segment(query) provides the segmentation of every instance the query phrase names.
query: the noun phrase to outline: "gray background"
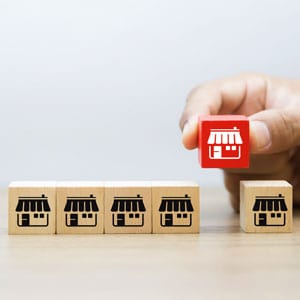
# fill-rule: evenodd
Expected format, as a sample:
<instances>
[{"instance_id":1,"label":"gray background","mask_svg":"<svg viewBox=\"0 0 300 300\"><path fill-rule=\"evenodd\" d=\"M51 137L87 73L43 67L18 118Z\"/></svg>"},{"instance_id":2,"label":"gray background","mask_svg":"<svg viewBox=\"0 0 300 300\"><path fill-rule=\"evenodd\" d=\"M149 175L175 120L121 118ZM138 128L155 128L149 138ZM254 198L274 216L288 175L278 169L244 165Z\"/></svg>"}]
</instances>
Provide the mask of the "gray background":
<instances>
[{"instance_id":1,"label":"gray background","mask_svg":"<svg viewBox=\"0 0 300 300\"><path fill-rule=\"evenodd\" d=\"M74 1L0 1L0 185L6 185L10 180L21 179L69 179L194 179L203 185L222 184L221 172L217 170L200 170L196 151L189 152L182 147L178 122L187 93L195 84L212 79L245 71L256 71L291 77L299 76L299 47L300 1L264 1L260 0L226 1Z\"/></svg>"}]
</instances>

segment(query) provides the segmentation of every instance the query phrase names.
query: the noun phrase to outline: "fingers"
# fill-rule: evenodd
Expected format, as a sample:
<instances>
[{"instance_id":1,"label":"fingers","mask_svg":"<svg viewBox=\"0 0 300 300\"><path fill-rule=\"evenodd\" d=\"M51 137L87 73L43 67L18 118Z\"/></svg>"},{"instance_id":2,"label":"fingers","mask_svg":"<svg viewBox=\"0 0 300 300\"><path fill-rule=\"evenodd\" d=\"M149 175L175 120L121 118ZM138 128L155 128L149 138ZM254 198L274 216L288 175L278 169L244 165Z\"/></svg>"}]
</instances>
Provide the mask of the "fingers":
<instances>
[{"instance_id":1,"label":"fingers","mask_svg":"<svg viewBox=\"0 0 300 300\"><path fill-rule=\"evenodd\" d=\"M294 175L292 181L290 182L293 186L293 191L294 205L296 206L300 206L300 147L296 148L292 158L291 161L294 167Z\"/></svg>"},{"instance_id":2,"label":"fingers","mask_svg":"<svg viewBox=\"0 0 300 300\"><path fill-rule=\"evenodd\" d=\"M300 109L296 107L293 109L270 109L259 112L250 117L250 145L252 153L278 153L292 148L296 146L300 145Z\"/></svg>"},{"instance_id":3,"label":"fingers","mask_svg":"<svg viewBox=\"0 0 300 300\"><path fill-rule=\"evenodd\" d=\"M300 113L299 82L291 85L289 81L272 78L260 75L243 75L232 78L211 82L195 88L188 97L180 122L180 126L183 132L182 140L185 147L190 150L198 147L198 120L200 116L223 114L239 114L250 116L250 143L251 159L250 168L245 170L234 169L227 169L224 176L225 185L230 194L231 204L235 210L239 210L239 180L287 180L294 185L294 203L300 203L300 166L300 156L294 148L300 146Z\"/></svg>"},{"instance_id":4,"label":"fingers","mask_svg":"<svg viewBox=\"0 0 300 300\"><path fill-rule=\"evenodd\" d=\"M196 116L194 116L192 117L186 121L182 127L183 132L182 137L182 141L185 147L190 150L194 149L198 147L198 118L200 117Z\"/></svg>"},{"instance_id":5,"label":"fingers","mask_svg":"<svg viewBox=\"0 0 300 300\"><path fill-rule=\"evenodd\" d=\"M285 152L273 154L257 155L250 155L250 163L249 168L239 169L235 168L233 169L229 169L231 168L226 169L226 172L230 173L241 174L266 174L277 173L282 170L285 166L286 164L290 163L291 155L290 151Z\"/></svg>"},{"instance_id":6,"label":"fingers","mask_svg":"<svg viewBox=\"0 0 300 300\"><path fill-rule=\"evenodd\" d=\"M184 146L188 149L192 149L197 148L198 144L198 123L199 117L211 114L211 111L217 109L213 106L218 105L220 101L220 97L215 89L204 87L199 87L192 91L188 98L179 124L182 131L183 132L182 139ZM208 99L214 99L211 103Z\"/></svg>"},{"instance_id":7,"label":"fingers","mask_svg":"<svg viewBox=\"0 0 300 300\"><path fill-rule=\"evenodd\" d=\"M237 109L243 100L245 93L245 82L240 78L233 78L224 80L211 82L207 84L198 87L193 90L188 97L180 122L180 127L183 132L183 144L188 149L196 148L198 144L198 118L202 116L213 114L218 114L223 111L228 113Z\"/></svg>"},{"instance_id":8,"label":"fingers","mask_svg":"<svg viewBox=\"0 0 300 300\"><path fill-rule=\"evenodd\" d=\"M198 116L214 114L242 114L250 117L250 147L252 153L278 153L300 145L300 100L298 95L291 92L282 92L282 90L289 91L289 88L282 88L288 84L281 81L278 83L276 79L272 79L259 75L244 75L236 77L212 82L195 88L188 97L187 102L180 121L180 126L183 131L183 144L188 149L193 149L197 147L198 143Z\"/></svg>"},{"instance_id":9,"label":"fingers","mask_svg":"<svg viewBox=\"0 0 300 300\"><path fill-rule=\"evenodd\" d=\"M184 146L188 149L195 149L198 145L198 120L199 116L223 114L240 114L249 115L261 110L264 106L267 85L265 77L258 75L240 75L240 76L212 82L194 88L188 97L180 122L180 127L184 133L182 138Z\"/></svg>"}]
</instances>

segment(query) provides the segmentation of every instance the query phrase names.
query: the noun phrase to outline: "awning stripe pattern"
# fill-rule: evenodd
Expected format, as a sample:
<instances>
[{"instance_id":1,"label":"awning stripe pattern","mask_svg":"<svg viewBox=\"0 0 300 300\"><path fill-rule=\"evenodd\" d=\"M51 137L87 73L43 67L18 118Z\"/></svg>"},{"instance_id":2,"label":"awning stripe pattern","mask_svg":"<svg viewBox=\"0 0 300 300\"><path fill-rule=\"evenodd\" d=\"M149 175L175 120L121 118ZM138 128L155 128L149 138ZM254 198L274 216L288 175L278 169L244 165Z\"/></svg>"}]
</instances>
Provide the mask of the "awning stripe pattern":
<instances>
[{"instance_id":1,"label":"awning stripe pattern","mask_svg":"<svg viewBox=\"0 0 300 300\"><path fill-rule=\"evenodd\" d=\"M32 198L28 197L19 197L16 209L16 212L41 212L50 212L51 210L48 202L48 198L46 197L36 197Z\"/></svg>"},{"instance_id":2,"label":"awning stripe pattern","mask_svg":"<svg viewBox=\"0 0 300 300\"><path fill-rule=\"evenodd\" d=\"M162 198L161 204L159 208L159 211L162 212L193 212L194 210L190 199L171 198L167 199L166 198Z\"/></svg>"},{"instance_id":3,"label":"awning stripe pattern","mask_svg":"<svg viewBox=\"0 0 300 300\"><path fill-rule=\"evenodd\" d=\"M146 210L145 206L143 202L143 198L141 197L116 197L115 196L114 201L111 210L113 212L118 212L116 211L125 212L145 212Z\"/></svg>"},{"instance_id":4,"label":"awning stripe pattern","mask_svg":"<svg viewBox=\"0 0 300 300\"><path fill-rule=\"evenodd\" d=\"M220 144L225 145L229 144L232 145L236 145L243 144L239 129L224 130L220 129L214 129L216 130L211 130L210 135L208 139L208 144L212 144L210 145L216 144Z\"/></svg>"},{"instance_id":5,"label":"awning stripe pattern","mask_svg":"<svg viewBox=\"0 0 300 300\"><path fill-rule=\"evenodd\" d=\"M287 208L284 198L272 198L264 197L266 198L260 197L258 199L257 197L253 207L253 211L287 211Z\"/></svg>"},{"instance_id":6,"label":"awning stripe pattern","mask_svg":"<svg viewBox=\"0 0 300 300\"><path fill-rule=\"evenodd\" d=\"M67 198L67 201L64 210L66 212L99 212L99 209L96 200L96 198L92 197L94 198L89 197L85 198L84 197L80 198L70 197L71 198Z\"/></svg>"}]
</instances>

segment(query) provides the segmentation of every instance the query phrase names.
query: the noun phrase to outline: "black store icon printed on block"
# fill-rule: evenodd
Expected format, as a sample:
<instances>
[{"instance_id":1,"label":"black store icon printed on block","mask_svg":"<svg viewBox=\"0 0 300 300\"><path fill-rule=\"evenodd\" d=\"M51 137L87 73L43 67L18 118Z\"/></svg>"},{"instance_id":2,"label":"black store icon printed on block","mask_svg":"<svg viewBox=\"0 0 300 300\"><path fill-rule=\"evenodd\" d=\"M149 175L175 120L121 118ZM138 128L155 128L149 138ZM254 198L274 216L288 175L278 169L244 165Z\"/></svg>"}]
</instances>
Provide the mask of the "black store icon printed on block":
<instances>
[{"instance_id":1,"label":"black store icon printed on block","mask_svg":"<svg viewBox=\"0 0 300 300\"><path fill-rule=\"evenodd\" d=\"M254 222L255 226L286 226L286 213L288 209L286 205L284 195L283 197L281 193L277 196L259 196L255 197L255 202L253 207L254 217Z\"/></svg>"},{"instance_id":2,"label":"black store icon printed on block","mask_svg":"<svg viewBox=\"0 0 300 300\"><path fill-rule=\"evenodd\" d=\"M96 196L95 198L92 193L89 197L67 197L67 201L64 209L65 215L65 225L68 227L96 227L98 220L97 216L99 209L96 200Z\"/></svg>"},{"instance_id":3,"label":"black store icon printed on block","mask_svg":"<svg viewBox=\"0 0 300 300\"><path fill-rule=\"evenodd\" d=\"M18 197L18 201L16 209L17 217L17 226L22 227L47 227L49 224L49 219L50 207L48 202L48 198L43 194L39 197Z\"/></svg>"},{"instance_id":4,"label":"black store icon printed on block","mask_svg":"<svg viewBox=\"0 0 300 300\"><path fill-rule=\"evenodd\" d=\"M144 215L146 211L142 196L138 194L136 197L114 197L113 205L111 209L112 215L112 225L115 227L144 227Z\"/></svg>"},{"instance_id":5,"label":"black store icon printed on block","mask_svg":"<svg viewBox=\"0 0 300 300\"><path fill-rule=\"evenodd\" d=\"M159 208L160 216L160 225L163 227L192 227L192 213L194 210L191 202L191 198L187 194L183 197L162 197L161 204Z\"/></svg>"}]
</instances>

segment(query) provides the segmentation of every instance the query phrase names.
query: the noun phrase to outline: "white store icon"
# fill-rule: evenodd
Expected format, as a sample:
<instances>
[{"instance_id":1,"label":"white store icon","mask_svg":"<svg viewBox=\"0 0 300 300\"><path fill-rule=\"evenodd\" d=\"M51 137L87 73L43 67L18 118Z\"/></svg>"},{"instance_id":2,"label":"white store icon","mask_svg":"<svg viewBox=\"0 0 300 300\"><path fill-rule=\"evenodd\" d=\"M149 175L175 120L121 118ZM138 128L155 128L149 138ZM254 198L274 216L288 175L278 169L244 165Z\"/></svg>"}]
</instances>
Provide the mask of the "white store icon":
<instances>
[{"instance_id":1,"label":"white store icon","mask_svg":"<svg viewBox=\"0 0 300 300\"><path fill-rule=\"evenodd\" d=\"M209 159L241 159L241 147L243 143L240 133L240 131L237 127L233 127L233 129L211 129L210 134L208 139L209 151Z\"/></svg>"}]
</instances>

